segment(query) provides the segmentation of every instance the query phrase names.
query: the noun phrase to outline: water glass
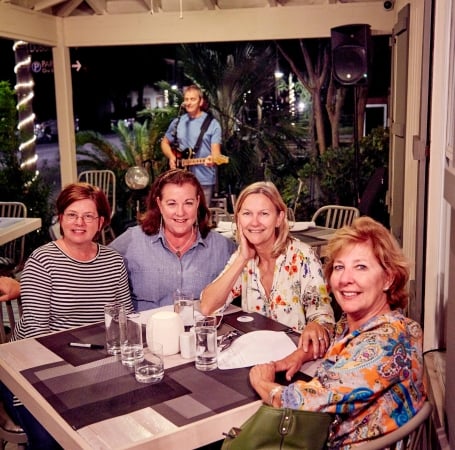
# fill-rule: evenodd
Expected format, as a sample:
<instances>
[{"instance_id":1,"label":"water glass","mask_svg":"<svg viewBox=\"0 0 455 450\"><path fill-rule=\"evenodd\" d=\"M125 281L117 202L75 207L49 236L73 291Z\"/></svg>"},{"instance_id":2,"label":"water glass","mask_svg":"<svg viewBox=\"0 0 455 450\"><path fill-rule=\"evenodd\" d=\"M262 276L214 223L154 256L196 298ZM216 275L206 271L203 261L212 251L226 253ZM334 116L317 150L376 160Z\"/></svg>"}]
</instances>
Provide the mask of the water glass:
<instances>
[{"instance_id":1,"label":"water glass","mask_svg":"<svg viewBox=\"0 0 455 450\"><path fill-rule=\"evenodd\" d=\"M121 350L120 345L120 314L124 312L123 305L115 303L111 303L104 306L105 327L106 333L106 345L107 353L111 355L116 355L120 354Z\"/></svg>"},{"instance_id":2,"label":"water glass","mask_svg":"<svg viewBox=\"0 0 455 450\"><path fill-rule=\"evenodd\" d=\"M202 371L209 371L217 368L217 339L216 316L205 316L200 318L196 319L195 324L196 351L195 358L195 368Z\"/></svg>"},{"instance_id":3,"label":"water glass","mask_svg":"<svg viewBox=\"0 0 455 450\"><path fill-rule=\"evenodd\" d=\"M143 383L158 383L163 379L164 375L163 350L162 344L155 342L151 342L148 347L144 348L142 356L138 354L135 363L135 377L138 382Z\"/></svg>"},{"instance_id":4,"label":"water glass","mask_svg":"<svg viewBox=\"0 0 455 450\"><path fill-rule=\"evenodd\" d=\"M134 367L136 361L143 358L143 350L142 327L139 313L134 313L125 316L121 323L120 331L121 337L121 360L123 365L130 367Z\"/></svg>"},{"instance_id":5,"label":"water glass","mask_svg":"<svg viewBox=\"0 0 455 450\"><path fill-rule=\"evenodd\" d=\"M189 331L194 325L194 300L192 295L185 294L177 290L174 294L174 312L178 313L182 319L185 331Z\"/></svg>"}]
</instances>

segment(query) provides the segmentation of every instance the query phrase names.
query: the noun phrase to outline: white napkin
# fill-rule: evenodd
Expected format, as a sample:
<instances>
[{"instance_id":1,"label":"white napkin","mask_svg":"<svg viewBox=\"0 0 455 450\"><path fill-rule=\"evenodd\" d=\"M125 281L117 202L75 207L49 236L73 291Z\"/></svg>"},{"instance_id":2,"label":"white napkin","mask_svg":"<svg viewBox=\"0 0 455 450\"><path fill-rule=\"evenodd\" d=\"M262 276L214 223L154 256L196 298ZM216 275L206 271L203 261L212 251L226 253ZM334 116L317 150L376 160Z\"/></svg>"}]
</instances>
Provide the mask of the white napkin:
<instances>
[{"instance_id":1,"label":"white napkin","mask_svg":"<svg viewBox=\"0 0 455 450\"><path fill-rule=\"evenodd\" d=\"M218 354L218 369L229 369L245 367L250 367L259 364L281 359L287 356L295 350L296 346L292 340L286 333L266 330L259 330L246 333L234 340L229 348L223 351Z\"/></svg>"}]
</instances>

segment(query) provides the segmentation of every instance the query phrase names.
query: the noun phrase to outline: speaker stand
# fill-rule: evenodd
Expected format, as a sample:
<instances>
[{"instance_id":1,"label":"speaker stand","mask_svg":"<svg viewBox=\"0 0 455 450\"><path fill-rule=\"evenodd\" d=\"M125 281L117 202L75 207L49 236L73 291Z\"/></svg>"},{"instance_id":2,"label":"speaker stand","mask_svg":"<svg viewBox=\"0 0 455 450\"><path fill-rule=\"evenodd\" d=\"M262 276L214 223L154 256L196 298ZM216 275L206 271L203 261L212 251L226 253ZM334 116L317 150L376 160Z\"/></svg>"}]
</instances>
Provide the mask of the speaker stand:
<instances>
[{"instance_id":1,"label":"speaker stand","mask_svg":"<svg viewBox=\"0 0 455 450\"><path fill-rule=\"evenodd\" d=\"M354 122L353 126L354 140L354 187L355 201L355 205L357 208L360 202L359 183L359 157L360 153L358 131L358 86L354 85L353 87L354 91Z\"/></svg>"}]
</instances>

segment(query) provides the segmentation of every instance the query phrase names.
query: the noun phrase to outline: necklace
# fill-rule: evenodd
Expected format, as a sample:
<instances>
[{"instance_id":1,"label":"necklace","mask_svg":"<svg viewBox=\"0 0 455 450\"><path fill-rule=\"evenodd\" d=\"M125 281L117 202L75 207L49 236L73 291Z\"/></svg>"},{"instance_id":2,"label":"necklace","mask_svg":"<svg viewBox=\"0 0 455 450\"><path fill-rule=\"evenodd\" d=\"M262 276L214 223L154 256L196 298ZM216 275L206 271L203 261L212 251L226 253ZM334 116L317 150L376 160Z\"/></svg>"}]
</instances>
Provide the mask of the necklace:
<instances>
[{"instance_id":1,"label":"necklace","mask_svg":"<svg viewBox=\"0 0 455 450\"><path fill-rule=\"evenodd\" d=\"M166 238L166 240L168 244L175 253L178 258L180 258L182 254L182 252L188 245L188 244L192 241L193 237L194 226L191 230L191 234L188 240L181 246L177 246L177 247L172 244L168 238Z\"/></svg>"}]
</instances>

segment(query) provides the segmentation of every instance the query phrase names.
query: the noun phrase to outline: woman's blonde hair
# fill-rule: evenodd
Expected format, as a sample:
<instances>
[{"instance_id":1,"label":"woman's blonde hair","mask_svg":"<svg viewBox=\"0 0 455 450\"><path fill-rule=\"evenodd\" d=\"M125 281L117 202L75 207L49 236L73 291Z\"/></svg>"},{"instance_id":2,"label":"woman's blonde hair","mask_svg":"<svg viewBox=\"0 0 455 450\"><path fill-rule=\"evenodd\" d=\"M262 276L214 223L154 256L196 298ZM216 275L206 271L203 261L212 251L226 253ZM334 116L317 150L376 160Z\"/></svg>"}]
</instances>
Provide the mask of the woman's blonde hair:
<instances>
[{"instance_id":1,"label":"woman's blonde hair","mask_svg":"<svg viewBox=\"0 0 455 450\"><path fill-rule=\"evenodd\" d=\"M360 243L369 243L375 256L384 270L393 277L393 281L386 293L388 302L392 309L401 308L405 308L407 304L409 295L408 293L409 263L402 251L393 235L383 225L369 217L364 216L355 219L351 226L346 226L337 230L327 246L324 267L324 272L326 279L329 283L333 268L334 259L345 246Z\"/></svg>"},{"instance_id":2,"label":"woman's blonde hair","mask_svg":"<svg viewBox=\"0 0 455 450\"><path fill-rule=\"evenodd\" d=\"M234 219L237 224L238 215L246 198L252 194L262 194L269 198L275 207L278 214L282 211L284 215L284 219L275 231L276 240L272 249L272 256L276 257L284 252L288 243L291 239L287 217L287 207L275 185L271 182L267 181L260 181L252 184L243 189L237 200L234 215ZM240 239L237 230L237 242Z\"/></svg>"}]
</instances>

